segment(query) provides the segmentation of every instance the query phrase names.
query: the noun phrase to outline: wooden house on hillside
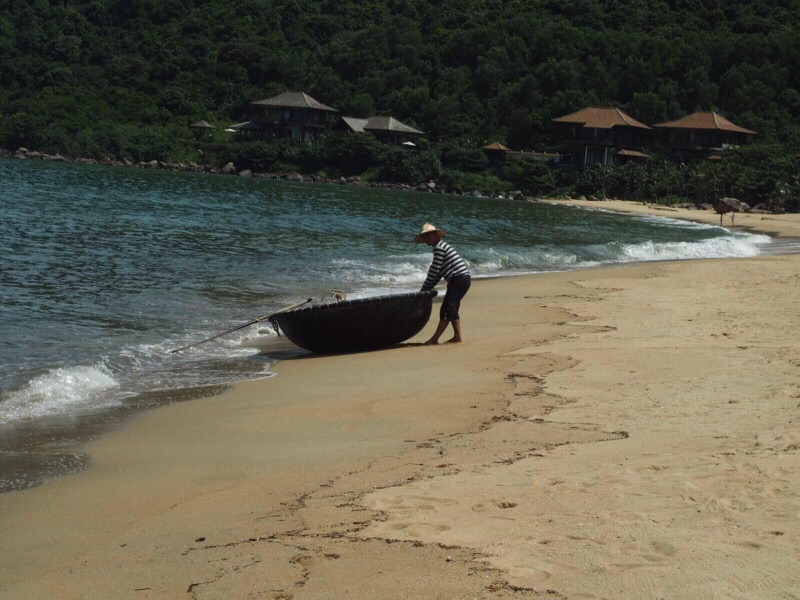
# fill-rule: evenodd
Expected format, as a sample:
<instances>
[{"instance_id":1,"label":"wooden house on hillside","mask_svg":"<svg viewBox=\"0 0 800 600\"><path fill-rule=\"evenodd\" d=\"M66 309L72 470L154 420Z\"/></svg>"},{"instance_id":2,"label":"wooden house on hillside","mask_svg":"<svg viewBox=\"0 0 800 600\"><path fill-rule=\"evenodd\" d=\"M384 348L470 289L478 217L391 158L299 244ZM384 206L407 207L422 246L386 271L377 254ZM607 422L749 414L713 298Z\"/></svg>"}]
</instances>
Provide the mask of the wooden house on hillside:
<instances>
[{"instance_id":1,"label":"wooden house on hillside","mask_svg":"<svg viewBox=\"0 0 800 600\"><path fill-rule=\"evenodd\" d=\"M196 138L199 139L210 137L215 127L211 124L205 120L201 120L190 124L189 126L193 131Z\"/></svg>"},{"instance_id":2,"label":"wooden house on hillside","mask_svg":"<svg viewBox=\"0 0 800 600\"><path fill-rule=\"evenodd\" d=\"M244 122L231 125L228 129L235 132L240 139L251 140L256 140L262 138L262 126L255 122L251 121L246 121Z\"/></svg>"},{"instance_id":3,"label":"wooden house on hillside","mask_svg":"<svg viewBox=\"0 0 800 600\"><path fill-rule=\"evenodd\" d=\"M286 92L268 99L251 102L252 112L250 122L257 124L260 128L258 136L262 139L268 139L276 137L288 137L295 141L310 141L323 129L329 127L338 111L320 102L303 92Z\"/></svg>"},{"instance_id":4,"label":"wooden house on hillside","mask_svg":"<svg viewBox=\"0 0 800 600\"><path fill-rule=\"evenodd\" d=\"M495 167L501 166L507 161L530 160L555 164L560 163L561 157L558 153L512 150L500 142L494 142L481 147L486 155L490 166Z\"/></svg>"},{"instance_id":5,"label":"wooden house on hillside","mask_svg":"<svg viewBox=\"0 0 800 600\"><path fill-rule=\"evenodd\" d=\"M680 119L653 125L663 131L662 143L669 148L670 154L677 160L684 162L695 160L720 160L720 154L723 150L741 145L749 142L757 132L738 126L715 112L696 112Z\"/></svg>"},{"instance_id":6,"label":"wooden house on hillside","mask_svg":"<svg viewBox=\"0 0 800 600\"><path fill-rule=\"evenodd\" d=\"M493 142L486 145L482 148L487 158L489 165L493 167L501 166L505 161L507 153L511 150L500 142Z\"/></svg>"},{"instance_id":7,"label":"wooden house on hillside","mask_svg":"<svg viewBox=\"0 0 800 600\"><path fill-rule=\"evenodd\" d=\"M333 126L334 130L356 133L370 133L384 143L396 145L406 145L413 144L424 132L407 125L392 117L384 117L378 116L365 119L350 117L341 117Z\"/></svg>"},{"instance_id":8,"label":"wooden house on hillside","mask_svg":"<svg viewBox=\"0 0 800 600\"><path fill-rule=\"evenodd\" d=\"M601 107L588 107L574 113L553 119L556 126L557 134L563 142L558 149L563 156L562 162L582 168L598 164L609 164L631 160L640 160L651 158L642 151L646 136L651 128L631 117L617 108Z\"/></svg>"}]
</instances>

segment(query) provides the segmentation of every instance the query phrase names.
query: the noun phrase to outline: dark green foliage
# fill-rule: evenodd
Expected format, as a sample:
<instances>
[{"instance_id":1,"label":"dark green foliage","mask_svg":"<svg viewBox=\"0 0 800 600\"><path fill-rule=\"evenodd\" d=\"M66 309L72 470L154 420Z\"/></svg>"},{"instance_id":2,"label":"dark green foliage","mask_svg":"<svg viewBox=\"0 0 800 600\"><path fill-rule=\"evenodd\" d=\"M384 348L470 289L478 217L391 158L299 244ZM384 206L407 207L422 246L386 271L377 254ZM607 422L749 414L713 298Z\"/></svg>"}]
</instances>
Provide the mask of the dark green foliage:
<instances>
[{"instance_id":1,"label":"dark green foliage","mask_svg":"<svg viewBox=\"0 0 800 600\"><path fill-rule=\"evenodd\" d=\"M553 191L557 187L558 173L556 169L544 162L526 159L517 161L510 161L505 164L502 170L503 177L520 190L530 195L544 195Z\"/></svg>"},{"instance_id":2,"label":"dark green foliage","mask_svg":"<svg viewBox=\"0 0 800 600\"><path fill-rule=\"evenodd\" d=\"M763 204L770 210L785 211L798 211L798 195L800 191L798 176L800 172L797 156L787 155L784 147L778 144L760 144L727 151L722 161L702 161L688 165L680 165L664 160L657 160L608 166L596 166L579 173L575 188L581 194L630 199L643 199L664 204L666 198L673 202L711 203L718 198L728 196L735 197L752 206Z\"/></svg>"},{"instance_id":3,"label":"dark green foliage","mask_svg":"<svg viewBox=\"0 0 800 600\"><path fill-rule=\"evenodd\" d=\"M391 147L392 155L384 163L379 172L379 179L390 182L407 183L418 183L438 178L442 172L442 166L438 156L434 151L414 150Z\"/></svg>"},{"instance_id":4,"label":"dark green foliage","mask_svg":"<svg viewBox=\"0 0 800 600\"><path fill-rule=\"evenodd\" d=\"M460 192L480 191L481 192L491 193L508 192L513 190L513 185L504 179L483 173L468 173L457 171L444 170L439 179L442 186L449 190Z\"/></svg>"},{"instance_id":5,"label":"dark green foliage","mask_svg":"<svg viewBox=\"0 0 800 600\"><path fill-rule=\"evenodd\" d=\"M466 146L452 142L450 143L442 144L439 149L441 154L441 162L443 167L452 170L468 172L475 172L484 170L488 164L486 154L479 148Z\"/></svg>"},{"instance_id":6,"label":"dark green foliage","mask_svg":"<svg viewBox=\"0 0 800 600\"><path fill-rule=\"evenodd\" d=\"M550 119L589 105L616 105L647 123L675 118L697 110L716 110L743 126L757 130L770 155L797 156L800 143L800 3L788 0L668 1L617 0L466 2L311 0L65 0L57 2L3 0L0 4L0 146L13 149L21 145L50 152L137 159L198 157L187 123L203 118L222 128L247 118L248 103L287 90L303 90L353 116L389 114L422 129L439 150L399 155L399 163L385 163L393 154L361 141L328 141L297 153L281 145L273 150L230 148L217 161L235 155L245 165L295 164L356 174L372 167L396 181L414 175L432 176L441 170L477 171L485 160L474 150L489 141L501 140L518 149L546 149L555 143ZM687 167L697 176L689 194L685 176L681 193L694 200L715 186L764 199L789 185L784 165L760 161L753 150L730 161L744 173L727 174L727 160L715 167ZM659 165L643 169L615 168L601 176L600 188L628 194L673 195L680 185L659 180ZM538 190L563 187L562 180L519 167L508 175ZM597 174L586 174L579 187L597 191Z\"/></svg>"},{"instance_id":7,"label":"dark green foliage","mask_svg":"<svg viewBox=\"0 0 800 600\"><path fill-rule=\"evenodd\" d=\"M388 147L369 135L344 135L330 134L317 141L312 145L318 148L315 168L331 168L335 174L344 176L359 175L368 170L379 166L388 160L393 148Z\"/></svg>"}]
</instances>

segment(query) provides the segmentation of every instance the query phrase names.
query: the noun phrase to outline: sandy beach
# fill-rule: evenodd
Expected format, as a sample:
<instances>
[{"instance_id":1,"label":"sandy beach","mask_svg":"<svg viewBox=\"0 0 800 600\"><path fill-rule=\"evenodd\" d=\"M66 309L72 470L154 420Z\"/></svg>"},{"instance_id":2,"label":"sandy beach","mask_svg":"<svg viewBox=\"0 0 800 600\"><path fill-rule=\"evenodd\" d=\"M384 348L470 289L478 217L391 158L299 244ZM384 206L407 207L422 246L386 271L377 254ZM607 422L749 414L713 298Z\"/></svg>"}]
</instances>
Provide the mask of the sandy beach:
<instances>
[{"instance_id":1,"label":"sandy beach","mask_svg":"<svg viewBox=\"0 0 800 600\"><path fill-rule=\"evenodd\" d=\"M58 598L321 599L486 598L619 599L800 599L800 318L800 254L730 260L688 261L476 281L462 308L465 344L435 347L406 346L377 352L284 360L276 366L277 377L240 384L222 395L153 410L88 447L93 467L34 489L0 495L0 597L7 599ZM783 236L800 236L800 215L742 215L736 217L737 227ZM585 203L593 207L720 223L717 214L612 201ZM424 341L436 325L433 319L412 343Z\"/></svg>"}]
</instances>

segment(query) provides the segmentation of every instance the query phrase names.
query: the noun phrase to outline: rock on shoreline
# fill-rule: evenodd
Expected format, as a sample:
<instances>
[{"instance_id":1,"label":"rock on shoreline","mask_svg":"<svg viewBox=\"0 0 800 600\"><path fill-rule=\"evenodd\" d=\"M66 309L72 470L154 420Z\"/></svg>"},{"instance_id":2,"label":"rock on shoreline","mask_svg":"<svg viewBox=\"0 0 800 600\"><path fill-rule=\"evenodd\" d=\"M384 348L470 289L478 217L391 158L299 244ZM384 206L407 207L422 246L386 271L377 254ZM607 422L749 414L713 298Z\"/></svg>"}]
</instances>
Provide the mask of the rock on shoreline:
<instances>
[{"instance_id":1,"label":"rock on shoreline","mask_svg":"<svg viewBox=\"0 0 800 600\"><path fill-rule=\"evenodd\" d=\"M314 175L307 176L296 172L282 173L268 173L254 172L249 169L240 169L230 162L222 167L218 167L190 162L169 162L153 160L136 162L128 160L77 158L68 158L58 154L52 155L20 147L14 152L0 148L0 155L25 160L30 159L96 165L102 165L199 173L217 174L283 180L294 182L335 184L380 189L484 198L526 200L533 200L533 198L526 198L520 190L493 194L475 190L463 192L445 189L435 181L421 182L417 185L386 182L365 182L358 176L331 178L326 178Z\"/></svg>"}]
</instances>

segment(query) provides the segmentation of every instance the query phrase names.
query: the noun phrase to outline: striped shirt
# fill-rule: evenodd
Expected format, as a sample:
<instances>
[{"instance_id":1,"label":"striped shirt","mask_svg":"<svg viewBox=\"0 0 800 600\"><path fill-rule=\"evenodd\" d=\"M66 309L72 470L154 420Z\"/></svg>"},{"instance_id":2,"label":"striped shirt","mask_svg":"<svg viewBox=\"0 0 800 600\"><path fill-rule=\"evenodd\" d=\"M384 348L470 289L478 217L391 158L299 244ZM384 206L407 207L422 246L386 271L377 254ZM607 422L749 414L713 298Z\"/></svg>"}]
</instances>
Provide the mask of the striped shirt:
<instances>
[{"instance_id":1,"label":"striped shirt","mask_svg":"<svg viewBox=\"0 0 800 600\"><path fill-rule=\"evenodd\" d=\"M433 249L434 257L421 291L425 291L432 290L437 283L443 278L449 282L453 277L463 275L471 275L470 271L465 262L451 246L441 239Z\"/></svg>"}]
</instances>

